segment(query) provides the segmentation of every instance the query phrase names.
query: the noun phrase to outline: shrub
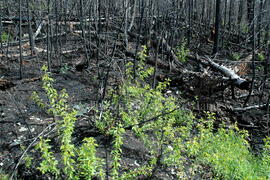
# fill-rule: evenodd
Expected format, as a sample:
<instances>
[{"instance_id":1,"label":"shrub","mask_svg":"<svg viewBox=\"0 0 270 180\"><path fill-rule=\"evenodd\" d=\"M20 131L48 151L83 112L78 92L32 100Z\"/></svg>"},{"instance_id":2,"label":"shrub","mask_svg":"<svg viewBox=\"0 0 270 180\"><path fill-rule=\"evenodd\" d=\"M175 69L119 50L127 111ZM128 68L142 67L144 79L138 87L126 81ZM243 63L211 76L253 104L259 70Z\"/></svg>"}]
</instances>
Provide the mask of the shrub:
<instances>
[{"instance_id":1,"label":"shrub","mask_svg":"<svg viewBox=\"0 0 270 180\"><path fill-rule=\"evenodd\" d=\"M232 54L232 58L234 61L238 61L240 58L241 57L239 53L234 53Z\"/></svg>"},{"instance_id":2,"label":"shrub","mask_svg":"<svg viewBox=\"0 0 270 180\"><path fill-rule=\"evenodd\" d=\"M78 179L83 177L88 179L94 176L98 176L103 180L105 176L103 170L103 162L100 158L96 157L96 151L97 145L93 138L85 138L81 147L76 148L72 142L72 136L74 129L76 118L77 112L68 105L68 95L64 89L59 94L56 89L54 89L52 84L54 81L50 76L50 72L47 72L47 67L44 65L42 69L44 73L42 77L43 85L43 89L45 90L48 101L47 103L38 97L37 93L33 93L32 98L39 106L47 110L48 113L52 114L55 118L57 125L57 131L60 138L60 145L59 149L61 153L61 159L59 160L56 159L55 154L52 150L50 143L50 139L46 139L40 138L40 140L36 147L41 153L42 162L38 168L43 174L49 173L53 176L57 178L60 176L64 177L68 179ZM59 168L60 162L65 168Z\"/></svg>"},{"instance_id":3,"label":"shrub","mask_svg":"<svg viewBox=\"0 0 270 180\"><path fill-rule=\"evenodd\" d=\"M248 133L243 130L239 130L236 125L228 129L223 126L223 127L218 128L217 132L214 132L212 114L210 113L212 117L208 119L208 122L201 121L197 126L199 131L198 136L190 141L188 147L189 156L195 157L196 163L206 165L210 167L216 175L214 176L224 179L270 179L269 158L269 149L264 151L264 155L260 157L256 157L253 153L250 152L250 147L247 141Z\"/></svg>"},{"instance_id":4,"label":"shrub","mask_svg":"<svg viewBox=\"0 0 270 180\"><path fill-rule=\"evenodd\" d=\"M176 54L179 60L179 61L184 62L186 62L189 51L186 47L186 41L184 40L181 45L178 45L176 49Z\"/></svg>"},{"instance_id":5,"label":"shrub","mask_svg":"<svg viewBox=\"0 0 270 180\"><path fill-rule=\"evenodd\" d=\"M133 172L134 174L143 173L148 176L150 170L154 171L154 167L163 165L176 167L180 173L182 170L182 160L183 142L188 136L191 126L193 115L183 110L179 107L175 98L173 97L164 97L163 92L169 83L169 80L163 83L159 83L156 89L152 89L144 80L153 73L153 68L146 68L145 61L147 49L144 45L143 48L138 55L138 63L136 71L138 74L138 79L133 79L132 73L133 63L131 62L127 63L126 71L127 79L120 86L115 89L110 91L107 100L103 102L102 108L98 111L96 119L96 126L105 134L113 135L120 142L117 144L123 144L119 135L124 133L123 129L130 129L135 133L137 137L143 141L145 145L150 151L151 157L145 169L135 169L122 175L130 177ZM115 153L118 157L121 147L118 145L116 149L118 149ZM117 163L115 167L120 166ZM117 128L119 132L117 134ZM149 136L151 133L151 139Z\"/></svg>"},{"instance_id":6,"label":"shrub","mask_svg":"<svg viewBox=\"0 0 270 180\"><path fill-rule=\"evenodd\" d=\"M265 57L263 53L258 53L257 56L259 60L260 61L264 61L265 59Z\"/></svg>"},{"instance_id":7,"label":"shrub","mask_svg":"<svg viewBox=\"0 0 270 180\"><path fill-rule=\"evenodd\" d=\"M7 42L12 39L12 37L9 33L3 32L1 35L0 41L5 43L6 42Z\"/></svg>"},{"instance_id":8,"label":"shrub","mask_svg":"<svg viewBox=\"0 0 270 180\"><path fill-rule=\"evenodd\" d=\"M235 126L227 128L223 124L220 128L214 129L213 124L215 120L215 114L210 112L206 112L207 118L196 120L192 113L182 109L176 98L172 96L164 96L163 92L169 83L169 80L159 84L154 90L144 80L152 74L153 69L145 67L146 47L143 47L143 50L138 54L139 62L136 70L139 75L137 79L133 79L132 72L133 65L132 62L127 63L126 71L127 79L120 84L116 89L110 89L106 99L96 110L96 114L95 118L96 126L105 136L109 136L113 138L111 155L112 159L111 165L110 176L114 179L133 179L141 175L150 176L154 174L157 167L173 167L179 179L188 178L192 178L192 174L186 171L188 167L184 162L189 161L189 166L193 168L193 172L197 171L196 167L208 166L215 175L211 178L232 179L270 179L270 138L266 138L263 152L259 157L251 153L249 145L247 141L248 134L246 131L240 130ZM38 169L44 174L49 174L57 178L76 179L90 179L94 177L105 178L104 167L104 160L98 157L96 153L98 145L93 137L85 138L80 147L75 147L72 141L72 136L77 113L68 103L68 95L64 89L60 93L52 86L53 81L46 67L43 67L44 74L42 79L48 102L44 101L34 92L32 97L35 102L56 118L56 126L60 141L60 149L61 158L56 158L55 154L52 150L50 143L50 139L45 139L41 138L36 148L41 152L42 161ZM121 161L123 141L123 136L127 130L131 130L145 145L149 149L150 157L147 163L138 168L127 170L121 169ZM59 168L61 164L64 168Z\"/></svg>"}]
</instances>

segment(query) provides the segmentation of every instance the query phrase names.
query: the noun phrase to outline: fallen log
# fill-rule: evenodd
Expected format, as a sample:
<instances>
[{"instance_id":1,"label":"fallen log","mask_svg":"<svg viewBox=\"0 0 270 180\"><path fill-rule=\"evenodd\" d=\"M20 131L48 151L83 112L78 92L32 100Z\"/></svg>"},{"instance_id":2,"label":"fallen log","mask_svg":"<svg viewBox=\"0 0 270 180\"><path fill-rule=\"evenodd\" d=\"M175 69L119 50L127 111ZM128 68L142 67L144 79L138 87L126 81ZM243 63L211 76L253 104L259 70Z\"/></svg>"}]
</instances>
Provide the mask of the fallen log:
<instances>
[{"instance_id":1,"label":"fallen log","mask_svg":"<svg viewBox=\"0 0 270 180\"><path fill-rule=\"evenodd\" d=\"M233 108L233 111L246 111L256 109L266 108L267 106L267 104L262 104L260 105L256 105L245 107L241 108L243 107ZM269 104L268 105L269 107Z\"/></svg>"},{"instance_id":2,"label":"fallen log","mask_svg":"<svg viewBox=\"0 0 270 180\"><path fill-rule=\"evenodd\" d=\"M231 80L233 85L234 85L240 89L247 90L249 89L250 82L247 80L242 78L238 75L231 69L223 65L220 65L214 62L208 57L207 56L204 60L208 63L209 66L217 70L223 74L230 80Z\"/></svg>"},{"instance_id":3,"label":"fallen log","mask_svg":"<svg viewBox=\"0 0 270 180\"><path fill-rule=\"evenodd\" d=\"M192 55L188 55L188 59L189 58L200 60L199 62L203 62L203 60L207 62L202 64L207 65L217 70L226 76L231 83L240 89L247 90L249 89L249 84L251 83L247 80L242 78L238 75L231 69L223 65L220 65L212 61L209 57L204 58L197 56L199 55L194 56ZM181 67L181 63L179 61L173 50L168 44L164 38L162 40L162 44L164 45L166 50L170 55L179 68ZM182 72L185 72L184 68L183 70L182 68Z\"/></svg>"},{"instance_id":4,"label":"fallen log","mask_svg":"<svg viewBox=\"0 0 270 180\"><path fill-rule=\"evenodd\" d=\"M197 60L204 65L210 66L212 68L220 72L227 77L227 80L230 81L230 84L235 86L243 90L249 90L250 83L251 82L247 80L242 78L234 72L235 71L223 65L220 65L214 62L208 57L204 58L200 57L196 54L195 56L190 54L186 57L193 59L193 60ZM173 48L169 45L165 39L166 38L161 38L161 43L165 49L168 54L172 57L173 61L177 66L177 68L181 73L185 73L190 72L184 68L183 68L182 64L174 52ZM135 34L136 37L140 35L136 34ZM129 32L129 35L131 35L131 32ZM157 37L155 38L159 38L161 37Z\"/></svg>"},{"instance_id":5,"label":"fallen log","mask_svg":"<svg viewBox=\"0 0 270 180\"><path fill-rule=\"evenodd\" d=\"M2 46L5 47L12 47L19 46L19 41L12 41L14 42L5 43L4 42ZM44 35L40 37L36 37L35 41L38 42L36 41L41 41L47 38L47 37L48 36ZM57 34L52 35L54 36L49 36L52 38L58 36L63 36L67 34L65 33L59 33ZM29 46L29 39L22 39L22 41L21 39L22 43L27 43Z\"/></svg>"}]
</instances>

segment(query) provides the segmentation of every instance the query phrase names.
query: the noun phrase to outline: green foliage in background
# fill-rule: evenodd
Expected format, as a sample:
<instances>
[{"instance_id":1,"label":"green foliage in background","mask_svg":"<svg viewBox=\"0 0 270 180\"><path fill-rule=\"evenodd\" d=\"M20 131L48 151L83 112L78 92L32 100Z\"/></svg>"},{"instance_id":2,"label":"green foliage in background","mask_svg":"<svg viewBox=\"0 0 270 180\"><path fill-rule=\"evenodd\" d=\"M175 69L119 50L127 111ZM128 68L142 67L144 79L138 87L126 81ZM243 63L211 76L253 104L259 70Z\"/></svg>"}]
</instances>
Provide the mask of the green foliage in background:
<instances>
[{"instance_id":1,"label":"green foliage in background","mask_svg":"<svg viewBox=\"0 0 270 180\"><path fill-rule=\"evenodd\" d=\"M65 65L60 68L60 73L62 74L66 74L70 68L69 66L65 64Z\"/></svg>"},{"instance_id":2,"label":"green foliage in background","mask_svg":"<svg viewBox=\"0 0 270 180\"><path fill-rule=\"evenodd\" d=\"M186 47L186 41L184 40L181 44L177 46L176 50L176 54L179 60L179 61L184 62L186 62L189 51Z\"/></svg>"},{"instance_id":3,"label":"green foliage in background","mask_svg":"<svg viewBox=\"0 0 270 180\"><path fill-rule=\"evenodd\" d=\"M260 61L264 61L265 59L265 57L263 53L258 53L257 56Z\"/></svg>"},{"instance_id":4,"label":"green foliage in background","mask_svg":"<svg viewBox=\"0 0 270 180\"><path fill-rule=\"evenodd\" d=\"M249 32L249 26L245 24L246 25L241 25L240 28L241 32L244 33L244 34Z\"/></svg>"},{"instance_id":5,"label":"green foliage in background","mask_svg":"<svg viewBox=\"0 0 270 180\"><path fill-rule=\"evenodd\" d=\"M39 10L43 11L47 11L48 9L48 5L47 1L30 1L29 6L30 10L33 11L39 11ZM52 7L52 3L50 3L50 10Z\"/></svg>"},{"instance_id":6,"label":"green foliage in background","mask_svg":"<svg viewBox=\"0 0 270 180\"><path fill-rule=\"evenodd\" d=\"M234 61L238 61L240 58L240 54L238 53L234 53L232 54L232 58Z\"/></svg>"},{"instance_id":7,"label":"green foliage in background","mask_svg":"<svg viewBox=\"0 0 270 180\"><path fill-rule=\"evenodd\" d=\"M5 43L12 40L13 38L9 33L3 32L2 32L0 40L1 40L1 42Z\"/></svg>"}]
</instances>

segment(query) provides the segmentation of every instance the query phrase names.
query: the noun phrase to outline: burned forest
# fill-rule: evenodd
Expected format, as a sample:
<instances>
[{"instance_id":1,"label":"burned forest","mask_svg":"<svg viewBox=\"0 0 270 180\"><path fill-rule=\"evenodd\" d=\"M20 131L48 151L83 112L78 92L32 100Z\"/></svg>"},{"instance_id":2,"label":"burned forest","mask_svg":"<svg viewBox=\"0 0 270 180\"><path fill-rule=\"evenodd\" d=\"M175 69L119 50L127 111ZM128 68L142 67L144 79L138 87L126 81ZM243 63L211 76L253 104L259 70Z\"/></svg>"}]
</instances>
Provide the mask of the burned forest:
<instances>
[{"instance_id":1,"label":"burned forest","mask_svg":"<svg viewBox=\"0 0 270 180\"><path fill-rule=\"evenodd\" d=\"M67 0L0 0L0 179L107 179L169 179L270 179L270 11L270 0Z\"/></svg>"}]
</instances>

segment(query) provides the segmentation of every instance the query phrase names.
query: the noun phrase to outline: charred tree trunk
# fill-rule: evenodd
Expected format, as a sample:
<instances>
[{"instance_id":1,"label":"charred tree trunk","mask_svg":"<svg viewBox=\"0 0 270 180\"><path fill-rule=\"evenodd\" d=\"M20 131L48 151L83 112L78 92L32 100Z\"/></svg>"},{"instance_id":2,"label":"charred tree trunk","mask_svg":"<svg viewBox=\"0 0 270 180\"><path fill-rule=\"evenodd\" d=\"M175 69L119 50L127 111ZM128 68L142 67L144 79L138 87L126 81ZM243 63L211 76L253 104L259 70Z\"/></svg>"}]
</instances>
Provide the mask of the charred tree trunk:
<instances>
[{"instance_id":1,"label":"charred tree trunk","mask_svg":"<svg viewBox=\"0 0 270 180\"><path fill-rule=\"evenodd\" d=\"M30 1L29 3L30 0L27 0L27 8L28 24L28 28L29 40L31 51L31 55L35 54L34 53L34 41L33 34L32 25L32 21L30 19L31 15L29 14L31 14L29 5Z\"/></svg>"},{"instance_id":2,"label":"charred tree trunk","mask_svg":"<svg viewBox=\"0 0 270 180\"><path fill-rule=\"evenodd\" d=\"M238 43L240 43L241 29L241 25L243 14L243 0L240 0L238 16L238 35L237 39Z\"/></svg>"},{"instance_id":3,"label":"charred tree trunk","mask_svg":"<svg viewBox=\"0 0 270 180\"><path fill-rule=\"evenodd\" d=\"M253 0L247 0L247 14L248 24L250 28L249 29L249 36L252 37L253 31L253 25L252 25L254 18L254 10L253 6L254 2Z\"/></svg>"},{"instance_id":4,"label":"charred tree trunk","mask_svg":"<svg viewBox=\"0 0 270 180\"><path fill-rule=\"evenodd\" d=\"M124 28L125 43L125 46L127 50L128 48L128 32L127 34L128 30L128 0L124 0L124 5L125 13Z\"/></svg>"},{"instance_id":5,"label":"charred tree trunk","mask_svg":"<svg viewBox=\"0 0 270 180\"><path fill-rule=\"evenodd\" d=\"M143 1L141 1L140 8L139 7L140 11L140 15L139 30L139 36L137 38L135 53L136 55L137 53L139 48L140 40L141 40L140 38L142 31L142 26L144 14L145 8L145 2ZM134 58L133 65L133 77L135 81L136 78L136 74L137 62L136 58Z\"/></svg>"},{"instance_id":6,"label":"charred tree trunk","mask_svg":"<svg viewBox=\"0 0 270 180\"><path fill-rule=\"evenodd\" d=\"M219 31L220 27L220 18L221 20L220 15L220 0L216 0L216 11L215 26L215 34L214 45L213 54L214 54L218 53L219 49L219 39L220 29Z\"/></svg>"},{"instance_id":7,"label":"charred tree trunk","mask_svg":"<svg viewBox=\"0 0 270 180\"><path fill-rule=\"evenodd\" d=\"M59 48L58 44L60 36L58 35L59 31L59 15L58 10L59 12L58 8L59 10L58 3L59 5L58 1L55 1L55 8L54 6L55 10L54 8L55 12L54 10L55 14L54 13L55 20L55 24L54 31L55 37L53 45L54 43L54 51L58 56L59 52ZM61 64L60 61L60 57L59 60L59 64Z\"/></svg>"},{"instance_id":8,"label":"charred tree trunk","mask_svg":"<svg viewBox=\"0 0 270 180\"><path fill-rule=\"evenodd\" d=\"M258 37L257 35L258 47L262 46L261 45L261 27L262 21L263 7L263 0L260 0L260 6L258 18Z\"/></svg>"},{"instance_id":9,"label":"charred tree trunk","mask_svg":"<svg viewBox=\"0 0 270 180\"><path fill-rule=\"evenodd\" d=\"M191 3L192 0L187 1L189 2L188 7L189 5L188 16L188 21L189 25L188 34L187 40L188 46L190 46L191 36L192 36L191 31L192 21L191 23L192 19L191 20L192 12L192 1Z\"/></svg>"},{"instance_id":10,"label":"charred tree trunk","mask_svg":"<svg viewBox=\"0 0 270 180\"><path fill-rule=\"evenodd\" d=\"M255 78L256 74L255 73L255 52L256 44L255 27L255 22L253 22L252 25L252 52L253 56L252 61L252 80L251 85L248 96L245 101L244 106L246 106L250 99L251 95L253 91ZM255 0L254 0L250 3L252 3L252 12L254 12L255 8ZM255 21L255 13L252 13L253 16L251 17L249 17ZM247 0L249 1L251 0Z\"/></svg>"},{"instance_id":11,"label":"charred tree trunk","mask_svg":"<svg viewBox=\"0 0 270 180\"><path fill-rule=\"evenodd\" d=\"M136 14L137 2L140 0L134 0L133 9L132 15L131 22L129 26L128 31L131 31L132 27L133 27Z\"/></svg>"},{"instance_id":12,"label":"charred tree trunk","mask_svg":"<svg viewBox=\"0 0 270 180\"><path fill-rule=\"evenodd\" d=\"M88 51L86 38L85 31L85 27L84 12L83 10L84 8L83 0L80 0L80 25L82 33L83 42L84 44L84 48L86 59L85 63L84 61L83 64L84 62L84 67L82 68L87 68L89 65L89 56Z\"/></svg>"},{"instance_id":13,"label":"charred tree trunk","mask_svg":"<svg viewBox=\"0 0 270 180\"><path fill-rule=\"evenodd\" d=\"M22 0L19 0L19 43L20 59L20 67L19 74L21 80L22 78L22 68L23 64L22 51Z\"/></svg>"},{"instance_id":14,"label":"charred tree trunk","mask_svg":"<svg viewBox=\"0 0 270 180\"><path fill-rule=\"evenodd\" d=\"M205 23L205 14L206 8L205 10L206 6L206 0L203 0L202 5L201 19L202 24Z\"/></svg>"},{"instance_id":15,"label":"charred tree trunk","mask_svg":"<svg viewBox=\"0 0 270 180\"><path fill-rule=\"evenodd\" d=\"M47 4L48 8L47 10L48 14L47 21L47 62L48 70L51 71L51 58L50 53L51 47L50 49L51 44L50 37L51 31L50 33L51 28L50 30L51 23L50 16L50 0L48 0Z\"/></svg>"},{"instance_id":16,"label":"charred tree trunk","mask_svg":"<svg viewBox=\"0 0 270 180\"><path fill-rule=\"evenodd\" d=\"M1 6L0 8L0 36L2 36L3 30L2 17L2 13L3 11ZM2 52L3 50L3 45L2 38L0 38L0 48Z\"/></svg>"},{"instance_id":17,"label":"charred tree trunk","mask_svg":"<svg viewBox=\"0 0 270 180\"><path fill-rule=\"evenodd\" d=\"M232 26L232 21L234 14L234 9L233 4L234 6L234 0L230 0L229 11L229 23L228 21L229 28L228 28L230 33Z\"/></svg>"}]
</instances>

